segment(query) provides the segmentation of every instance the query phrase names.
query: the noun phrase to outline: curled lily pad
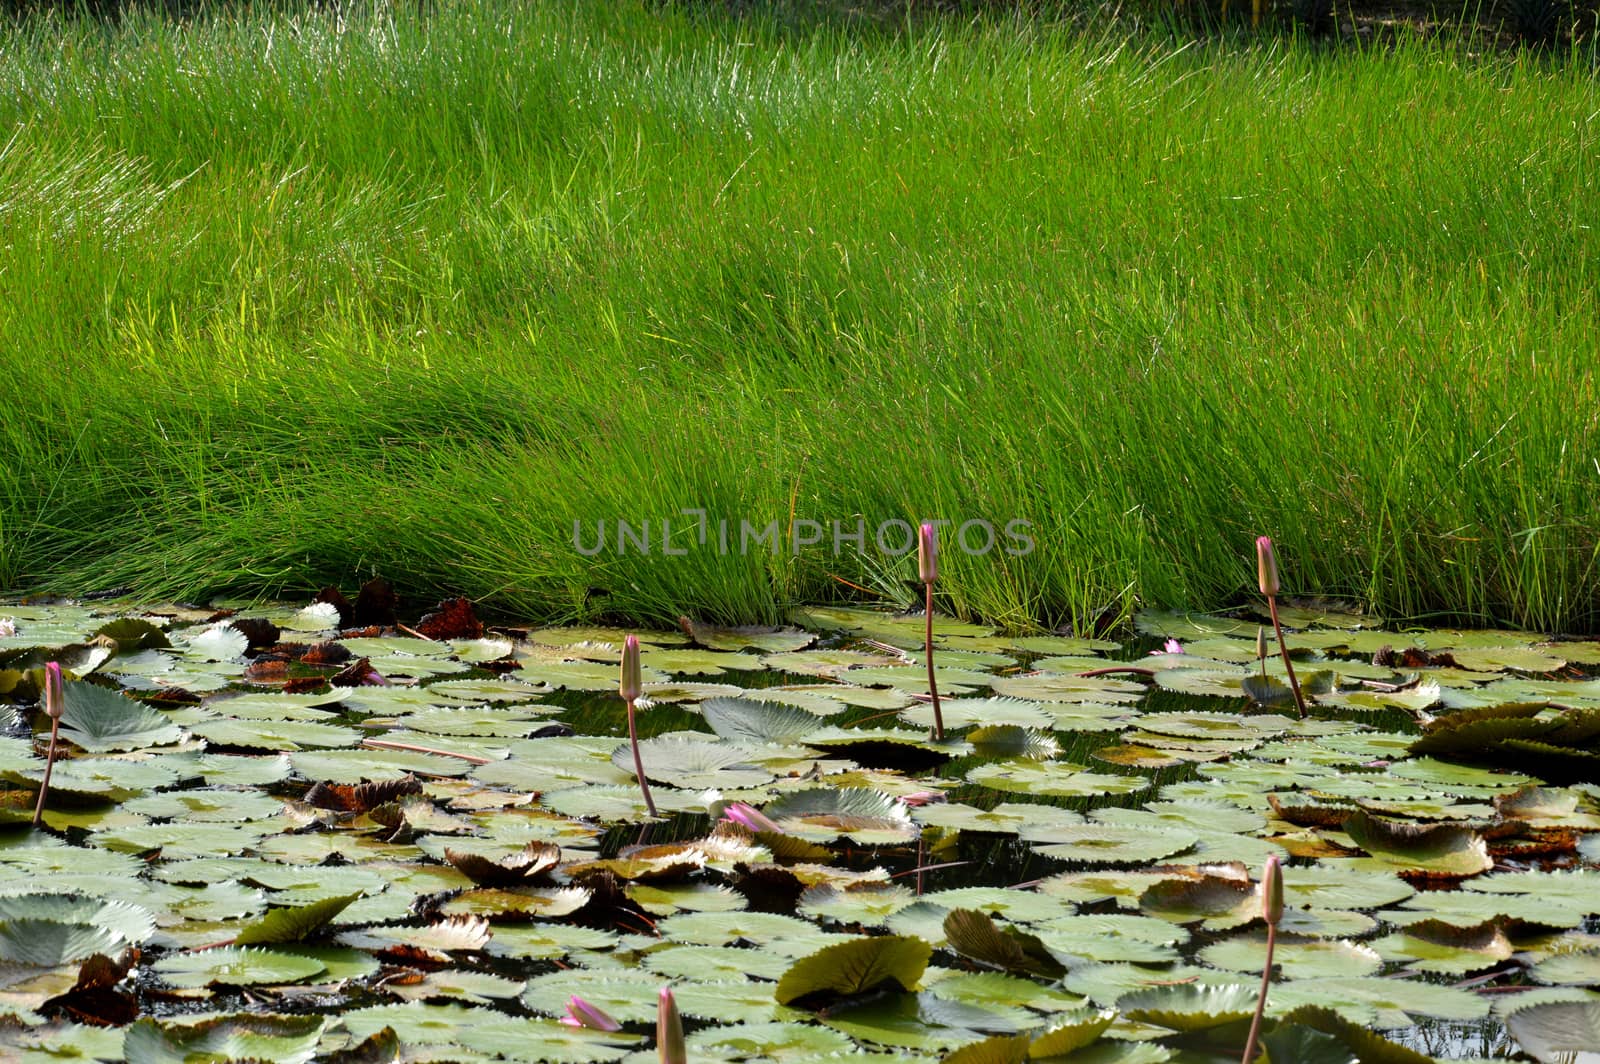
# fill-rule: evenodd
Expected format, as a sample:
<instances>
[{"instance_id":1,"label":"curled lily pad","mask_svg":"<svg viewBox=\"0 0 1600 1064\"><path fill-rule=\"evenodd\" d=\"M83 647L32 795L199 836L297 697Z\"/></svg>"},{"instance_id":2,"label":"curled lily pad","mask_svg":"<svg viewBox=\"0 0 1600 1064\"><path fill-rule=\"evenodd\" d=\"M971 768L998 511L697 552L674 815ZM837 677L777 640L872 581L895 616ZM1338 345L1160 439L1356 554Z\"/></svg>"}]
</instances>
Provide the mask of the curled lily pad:
<instances>
[{"instance_id":1,"label":"curled lily pad","mask_svg":"<svg viewBox=\"0 0 1600 1064\"><path fill-rule=\"evenodd\" d=\"M97 898L79 894L53 893L26 893L0 896L0 921L27 920L43 920L74 924L84 924L106 928L130 943L137 944L149 938L155 931L155 915L146 908L123 901Z\"/></svg>"},{"instance_id":2,"label":"curled lily pad","mask_svg":"<svg viewBox=\"0 0 1600 1064\"><path fill-rule=\"evenodd\" d=\"M797 960L779 980L774 996L780 1004L786 1004L811 994L825 991L841 995L855 995L890 983L905 991L916 987L931 956L932 947L920 938L895 935L884 935L851 940L827 947Z\"/></svg>"},{"instance_id":3,"label":"curled lily pad","mask_svg":"<svg viewBox=\"0 0 1600 1064\"><path fill-rule=\"evenodd\" d=\"M0 921L0 960L37 967L51 967L83 960L95 954L115 955L127 945L127 940L114 930L101 925L40 918L14 918Z\"/></svg>"},{"instance_id":4,"label":"curled lily pad","mask_svg":"<svg viewBox=\"0 0 1600 1064\"><path fill-rule=\"evenodd\" d=\"M1533 1005L1515 1010L1507 1019L1507 1027L1520 1046L1543 1064L1589 1064L1600 1057L1594 1048L1600 1045L1600 1002L1590 1000L1579 1002L1557 1002Z\"/></svg>"},{"instance_id":5,"label":"curled lily pad","mask_svg":"<svg viewBox=\"0 0 1600 1064\"><path fill-rule=\"evenodd\" d=\"M836 838L847 835L861 842L901 842L916 838L918 831L905 804L881 792L865 788L813 788L784 795L766 806L763 812L787 832L818 840Z\"/></svg>"},{"instance_id":6,"label":"curled lily pad","mask_svg":"<svg viewBox=\"0 0 1600 1064\"><path fill-rule=\"evenodd\" d=\"M1127 1018L1179 1031L1195 1031L1219 1027L1249 1019L1254 1013L1257 995L1255 988L1240 984L1227 984L1218 986L1184 985L1144 991L1122 997L1117 1006Z\"/></svg>"},{"instance_id":7,"label":"curled lily pad","mask_svg":"<svg viewBox=\"0 0 1600 1064\"><path fill-rule=\"evenodd\" d=\"M1388 821L1358 811L1344 820L1344 830L1359 844L1376 858L1401 868L1415 869L1461 877L1477 874L1493 867L1485 840L1470 828L1449 824L1411 824Z\"/></svg>"},{"instance_id":8,"label":"curled lily pad","mask_svg":"<svg viewBox=\"0 0 1600 1064\"><path fill-rule=\"evenodd\" d=\"M360 896L359 892L331 897L304 905L275 909L241 929L233 940L236 946L275 944L301 941L319 932Z\"/></svg>"}]
</instances>

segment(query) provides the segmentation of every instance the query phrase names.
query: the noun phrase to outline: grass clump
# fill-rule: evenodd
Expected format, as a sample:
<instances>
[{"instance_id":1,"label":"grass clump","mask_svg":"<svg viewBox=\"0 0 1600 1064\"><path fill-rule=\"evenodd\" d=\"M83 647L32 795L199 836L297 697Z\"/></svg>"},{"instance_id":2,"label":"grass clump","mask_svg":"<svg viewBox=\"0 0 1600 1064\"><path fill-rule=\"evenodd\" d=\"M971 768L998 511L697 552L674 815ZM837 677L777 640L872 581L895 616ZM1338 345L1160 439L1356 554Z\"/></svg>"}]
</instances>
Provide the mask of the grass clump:
<instances>
[{"instance_id":1,"label":"grass clump","mask_svg":"<svg viewBox=\"0 0 1600 1064\"><path fill-rule=\"evenodd\" d=\"M917 572L873 541L882 521L954 521L1022 521L1035 549L963 557L940 584L942 608L1020 625L1114 617L1136 604L1214 606L1247 591L1252 530L1270 527L1303 588L1354 597L1396 616L1434 612L1546 628L1594 627L1596 424L1596 82L1577 56L1464 60L1440 44L1332 54L1289 43L1182 45L1003 19L929 22L858 35L623 3L540 6L446 3L267 11L175 22L134 14L115 24L34 17L1 28L0 345L12 384L0 430L0 585L81 591L128 584L147 596L245 589L276 594L380 571L416 595L456 590L532 616L773 620L786 602L867 591L905 598ZM816 520L823 538L799 550L738 549L740 521L804 540ZM616 520L650 527L651 552L616 550ZM575 521L588 542L603 519L610 544L592 557L574 548Z\"/></svg>"}]
</instances>

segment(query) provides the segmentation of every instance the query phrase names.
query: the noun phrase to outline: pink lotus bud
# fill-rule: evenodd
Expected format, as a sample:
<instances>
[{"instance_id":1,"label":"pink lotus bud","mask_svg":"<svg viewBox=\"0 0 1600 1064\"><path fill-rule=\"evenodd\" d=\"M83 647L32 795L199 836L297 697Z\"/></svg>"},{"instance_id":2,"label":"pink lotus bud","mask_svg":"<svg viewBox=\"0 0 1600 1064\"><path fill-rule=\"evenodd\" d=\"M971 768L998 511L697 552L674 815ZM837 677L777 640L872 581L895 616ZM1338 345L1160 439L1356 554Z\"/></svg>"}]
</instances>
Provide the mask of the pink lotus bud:
<instances>
[{"instance_id":1,"label":"pink lotus bud","mask_svg":"<svg viewBox=\"0 0 1600 1064\"><path fill-rule=\"evenodd\" d=\"M1262 536L1256 539L1258 562L1258 581L1260 590L1264 595L1275 596L1281 591L1274 549L1270 537Z\"/></svg>"},{"instance_id":2,"label":"pink lotus bud","mask_svg":"<svg viewBox=\"0 0 1600 1064\"><path fill-rule=\"evenodd\" d=\"M681 1019L671 988L664 987L660 990L658 1005L657 1042L660 1064L687 1064L687 1053Z\"/></svg>"},{"instance_id":3,"label":"pink lotus bud","mask_svg":"<svg viewBox=\"0 0 1600 1064\"><path fill-rule=\"evenodd\" d=\"M1258 661L1265 661L1268 655L1268 642L1265 628L1258 625L1256 640L1256 656Z\"/></svg>"},{"instance_id":4,"label":"pink lotus bud","mask_svg":"<svg viewBox=\"0 0 1600 1064\"><path fill-rule=\"evenodd\" d=\"M52 661L45 665L45 686L43 694L43 708L47 715L53 719L58 720L62 717L65 708L63 676L59 663Z\"/></svg>"},{"instance_id":5,"label":"pink lotus bud","mask_svg":"<svg viewBox=\"0 0 1600 1064\"><path fill-rule=\"evenodd\" d=\"M936 526L931 522L924 522L920 526L918 540L918 555L919 577L924 584L936 582L938 570L938 544Z\"/></svg>"},{"instance_id":6,"label":"pink lotus bud","mask_svg":"<svg viewBox=\"0 0 1600 1064\"><path fill-rule=\"evenodd\" d=\"M947 801L947 797L943 792L923 790L901 796L900 801L908 807L918 807L933 804L943 803Z\"/></svg>"},{"instance_id":7,"label":"pink lotus bud","mask_svg":"<svg viewBox=\"0 0 1600 1064\"><path fill-rule=\"evenodd\" d=\"M642 695L642 676L639 641L635 635L630 634L626 637L621 660L621 669L619 692L624 701L632 703Z\"/></svg>"},{"instance_id":8,"label":"pink lotus bud","mask_svg":"<svg viewBox=\"0 0 1600 1064\"><path fill-rule=\"evenodd\" d=\"M597 1007L576 996L571 996L567 1008L567 1015L560 1018L559 1022L568 1026L610 1032L621 1030L621 1024Z\"/></svg>"},{"instance_id":9,"label":"pink lotus bud","mask_svg":"<svg viewBox=\"0 0 1600 1064\"><path fill-rule=\"evenodd\" d=\"M1284 910L1284 893L1282 876L1279 859L1275 856L1269 856L1266 861L1262 879L1263 915L1268 924L1276 927L1282 918Z\"/></svg>"},{"instance_id":10,"label":"pink lotus bud","mask_svg":"<svg viewBox=\"0 0 1600 1064\"><path fill-rule=\"evenodd\" d=\"M759 810L743 802L734 802L727 805L722 811L723 818L739 824L753 832L783 833L783 829Z\"/></svg>"}]
</instances>

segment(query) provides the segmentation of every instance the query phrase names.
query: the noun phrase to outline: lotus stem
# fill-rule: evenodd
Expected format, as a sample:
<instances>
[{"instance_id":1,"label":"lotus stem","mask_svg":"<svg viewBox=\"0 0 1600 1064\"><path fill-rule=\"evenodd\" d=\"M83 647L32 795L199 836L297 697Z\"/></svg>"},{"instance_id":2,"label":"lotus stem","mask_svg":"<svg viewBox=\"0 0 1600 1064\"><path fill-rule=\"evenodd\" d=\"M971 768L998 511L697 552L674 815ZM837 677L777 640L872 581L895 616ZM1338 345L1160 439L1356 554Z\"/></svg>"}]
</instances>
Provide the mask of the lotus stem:
<instances>
[{"instance_id":1,"label":"lotus stem","mask_svg":"<svg viewBox=\"0 0 1600 1064\"><path fill-rule=\"evenodd\" d=\"M1261 536L1256 539L1258 562L1258 583L1261 591L1267 600L1271 618L1290 687L1296 703L1299 717L1303 720L1307 714L1304 697L1293 668L1280 620L1275 597L1281 591L1274 549L1270 537Z\"/></svg>"},{"instance_id":2,"label":"lotus stem","mask_svg":"<svg viewBox=\"0 0 1600 1064\"><path fill-rule=\"evenodd\" d=\"M933 644L933 590L937 577L937 532L933 522L923 522L919 528L918 547L919 576L925 587L925 656L929 689L933 710L933 729L932 734L934 741L943 741L944 735L941 705L936 685Z\"/></svg>"},{"instance_id":3,"label":"lotus stem","mask_svg":"<svg viewBox=\"0 0 1600 1064\"><path fill-rule=\"evenodd\" d=\"M630 745L637 778L649 816L654 817L658 815L642 762L638 739L636 721L636 702L642 693L642 673L639 642L635 634L626 636L621 662L619 692L625 703Z\"/></svg>"},{"instance_id":4,"label":"lotus stem","mask_svg":"<svg viewBox=\"0 0 1600 1064\"><path fill-rule=\"evenodd\" d=\"M64 686L60 664L53 661L45 665L45 682L42 700L44 709L51 721L51 731L46 766L37 798L32 824L36 828L40 827L58 745L59 722L64 712Z\"/></svg>"},{"instance_id":5,"label":"lotus stem","mask_svg":"<svg viewBox=\"0 0 1600 1064\"><path fill-rule=\"evenodd\" d=\"M1270 984L1277 928L1283 914L1284 902L1281 867L1277 856L1271 856L1267 860L1262 879L1263 914L1267 927L1266 954L1260 990L1241 1064L1249 1064L1253 1061L1263 1019Z\"/></svg>"}]
</instances>

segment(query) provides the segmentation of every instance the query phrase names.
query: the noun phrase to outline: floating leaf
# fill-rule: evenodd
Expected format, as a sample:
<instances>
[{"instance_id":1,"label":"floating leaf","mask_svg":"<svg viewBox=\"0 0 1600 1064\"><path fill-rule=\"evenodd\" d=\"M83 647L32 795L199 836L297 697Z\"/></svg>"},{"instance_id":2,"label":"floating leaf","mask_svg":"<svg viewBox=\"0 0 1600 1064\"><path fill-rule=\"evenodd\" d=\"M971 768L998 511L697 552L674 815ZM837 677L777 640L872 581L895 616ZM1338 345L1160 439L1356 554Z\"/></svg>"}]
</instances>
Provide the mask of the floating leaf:
<instances>
[{"instance_id":1,"label":"floating leaf","mask_svg":"<svg viewBox=\"0 0 1600 1064\"><path fill-rule=\"evenodd\" d=\"M931 956L932 947L920 938L895 935L885 935L853 940L826 947L799 959L779 980L774 996L780 1004L787 1004L808 995L824 991L846 996L863 993L887 983L909 991L916 986Z\"/></svg>"},{"instance_id":2,"label":"floating leaf","mask_svg":"<svg viewBox=\"0 0 1600 1064\"><path fill-rule=\"evenodd\" d=\"M813 788L787 794L767 805L763 812L787 833L797 834L804 838L827 840L847 835L864 844L883 844L913 840L919 832L902 802L880 792L864 788Z\"/></svg>"},{"instance_id":3,"label":"floating leaf","mask_svg":"<svg viewBox=\"0 0 1600 1064\"><path fill-rule=\"evenodd\" d=\"M241 929L233 940L236 946L259 945L299 942L317 933L361 896L358 892L331 897L305 905L275 909Z\"/></svg>"},{"instance_id":4,"label":"floating leaf","mask_svg":"<svg viewBox=\"0 0 1600 1064\"><path fill-rule=\"evenodd\" d=\"M814 713L779 703L742 698L711 698L702 703L701 712L707 723L717 735L736 743L788 743L796 741L817 730L822 723Z\"/></svg>"},{"instance_id":5,"label":"floating leaf","mask_svg":"<svg viewBox=\"0 0 1600 1064\"><path fill-rule=\"evenodd\" d=\"M1066 826L1037 829L1023 828L1022 838L1038 843L1034 848L1036 853L1062 860L1094 864L1127 864L1148 862L1172 856L1190 848L1199 839L1195 833L1173 828L1138 828L1109 825Z\"/></svg>"},{"instance_id":6,"label":"floating leaf","mask_svg":"<svg viewBox=\"0 0 1600 1064\"><path fill-rule=\"evenodd\" d=\"M944 918L943 930L950 948L965 957L1001 970L1027 973L1053 979L1065 974L1065 969L1050 953L1037 937L1010 927L1001 928L990 916L972 909L955 909Z\"/></svg>"},{"instance_id":7,"label":"floating leaf","mask_svg":"<svg viewBox=\"0 0 1600 1064\"><path fill-rule=\"evenodd\" d=\"M1462 877L1478 874L1493 867L1493 860L1489 857L1485 840L1471 829L1450 824L1419 825L1388 821L1357 811L1344 821L1344 830L1360 845L1376 858L1399 867Z\"/></svg>"},{"instance_id":8,"label":"floating leaf","mask_svg":"<svg viewBox=\"0 0 1600 1064\"><path fill-rule=\"evenodd\" d=\"M1399 1028L1411 1025L1414 1015L1449 1020L1467 1021L1479 1019L1488 1013L1489 1003L1483 998L1466 990L1410 979L1328 977L1302 981L1289 981L1273 987L1272 996L1278 1007L1289 1009L1302 1005L1326 1006L1358 1023L1373 1009L1377 1009L1377 1028Z\"/></svg>"},{"instance_id":9,"label":"floating leaf","mask_svg":"<svg viewBox=\"0 0 1600 1064\"><path fill-rule=\"evenodd\" d=\"M1255 989L1242 984L1214 986L1183 985L1143 991L1121 998L1117 1006L1127 1018L1180 1031L1197 1031L1223 1026L1250 1018L1254 1012L1257 994Z\"/></svg>"},{"instance_id":10,"label":"floating leaf","mask_svg":"<svg viewBox=\"0 0 1600 1064\"><path fill-rule=\"evenodd\" d=\"M115 641L119 655L149 649L171 648L171 644L163 630L146 619L125 617L108 622L99 627L93 635Z\"/></svg>"},{"instance_id":11,"label":"floating leaf","mask_svg":"<svg viewBox=\"0 0 1600 1064\"><path fill-rule=\"evenodd\" d=\"M13 918L0 921L0 960L37 967L52 967L83 960L96 954L116 955L127 944L127 940L112 929L96 924L72 922L41 918Z\"/></svg>"},{"instance_id":12,"label":"floating leaf","mask_svg":"<svg viewBox=\"0 0 1600 1064\"><path fill-rule=\"evenodd\" d=\"M143 1018L130 1025L126 1033L123 1049L126 1059L144 1064L185 1064L199 1060L269 1060L281 1064L301 1064L312 1059L326 1022L321 1016L283 1016L253 1013L216 1016L192 1022Z\"/></svg>"},{"instance_id":13,"label":"floating leaf","mask_svg":"<svg viewBox=\"0 0 1600 1064\"><path fill-rule=\"evenodd\" d=\"M90 752L124 751L171 744L182 740L184 732L158 711L95 684L73 680L64 685L66 702L60 725L61 737Z\"/></svg>"},{"instance_id":14,"label":"floating leaf","mask_svg":"<svg viewBox=\"0 0 1600 1064\"><path fill-rule=\"evenodd\" d=\"M90 925L104 928L130 943L142 943L155 932L155 917L148 909L123 901L96 898L78 894L40 892L0 896L0 922L28 920Z\"/></svg>"},{"instance_id":15,"label":"floating leaf","mask_svg":"<svg viewBox=\"0 0 1600 1064\"><path fill-rule=\"evenodd\" d=\"M1365 945L1337 940L1308 939L1297 936L1279 935L1273 959L1286 979L1311 979L1368 975L1381 968L1382 960L1377 951ZM1266 956L1266 934L1262 931L1237 936L1207 947L1198 955L1205 964L1238 972L1259 972Z\"/></svg>"},{"instance_id":16,"label":"floating leaf","mask_svg":"<svg viewBox=\"0 0 1600 1064\"><path fill-rule=\"evenodd\" d=\"M697 790L714 787L730 789L758 786L772 780L772 773L749 762L750 753L729 743L677 737L660 737L639 741L638 752L644 764L646 774L651 780L690 790ZM633 749L627 744L621 744L613 751L611 761L621 771L631 772L633 768Z\"/></svg>"},{"instance_id":17,"label":"floating leaf","mask_svg":"<svg viewBox=\"0 0 1600 1064\"><path fill-rule=\"evenodd\" d=\"M310 957L260 948L224 947L201 952L169 955L156 962L151 968L168 983L178 987L275 985L299 982L326 971L323 963Z\"/></svg>"},{"instance_id":18,"label":"floating leaf","mask_svg":"<svg viewBox=\"0 0 1600 1064\"><path fill-rule=\"evenodd\" d=\"M1060 797L1079 797L1132 793L1149 788L1149 782L1142 777L1127 775L1111 775L1085 771L1082 766L1057 762L1044 763L1009 761L980 766L969 772L967 777L970 782L1003 791Z\"/></svg>"},{"instance_id":19,"label":"floating leaf","mask_svg":"<svg viewBox=\"0 0 1600 1064\"><path fill-rule=\"evenodd\" d=\"M1595 1047L1600 1046L1600 1001L1591 1000L1579 1002L1560 1002L1539 1004L1517 1009L1507 1019L1507 1028L1521 1047L1543 1064L1594 1064L1600 1060L1600 1054Z\"/></svg>"}]
</instances>

